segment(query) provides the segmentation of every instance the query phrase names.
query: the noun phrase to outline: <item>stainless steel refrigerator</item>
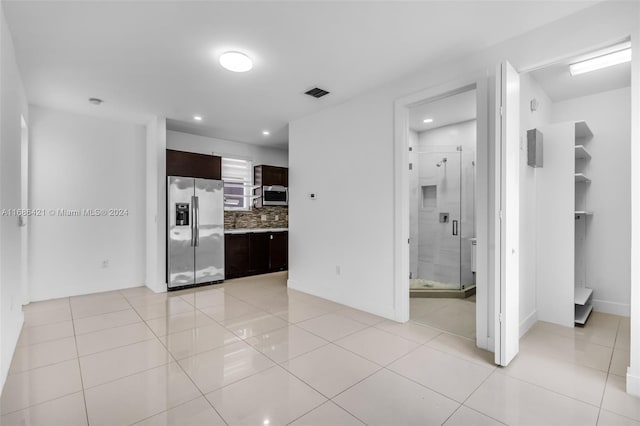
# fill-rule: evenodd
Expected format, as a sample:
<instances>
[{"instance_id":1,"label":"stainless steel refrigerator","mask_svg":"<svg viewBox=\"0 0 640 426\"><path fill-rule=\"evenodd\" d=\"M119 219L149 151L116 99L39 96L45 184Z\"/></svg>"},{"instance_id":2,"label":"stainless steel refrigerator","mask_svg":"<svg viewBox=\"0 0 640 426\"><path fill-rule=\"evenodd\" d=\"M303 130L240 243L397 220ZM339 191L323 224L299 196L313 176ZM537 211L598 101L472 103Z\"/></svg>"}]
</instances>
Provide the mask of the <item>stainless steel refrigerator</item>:
<instances>
[{"instance_id":1,"label":"stainless steel refrigerator","mask_svg":"<svg viewBox=\"0 0 640 426\"><path fill-rule=\"evenodd\" d=\"M170 176L168 178L167 280L169 290L224 281L224 216L223 181L217 180Z\"/></svg>"}]
</instances>

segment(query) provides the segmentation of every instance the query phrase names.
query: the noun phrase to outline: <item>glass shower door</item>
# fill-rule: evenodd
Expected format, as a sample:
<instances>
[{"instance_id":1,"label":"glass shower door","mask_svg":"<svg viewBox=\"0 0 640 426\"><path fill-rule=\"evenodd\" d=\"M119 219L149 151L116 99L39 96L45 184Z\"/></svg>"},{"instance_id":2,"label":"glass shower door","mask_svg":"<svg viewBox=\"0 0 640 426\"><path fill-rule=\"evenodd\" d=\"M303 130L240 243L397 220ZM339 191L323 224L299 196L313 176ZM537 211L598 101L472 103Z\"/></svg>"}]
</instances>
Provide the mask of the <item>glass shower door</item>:
<instances>
[{"instance_id":1,"label":"glass shower door","mask_svg":"<svg viewBox=\"0 0 640 426\"><path fill-rule=\"evenodd\" d=\"M461 213L462 191L462 153L458 147L440 147L436 149L417 153L416 158L418 166L414 178L416 184L414 193L411 198L411 204L418 220L412 221L412 234L418 241L416 265L417 275L411 282L411 289L439 289L460 290L462 282L461 241L463 217Z\"/></svg>"}]
</instances>

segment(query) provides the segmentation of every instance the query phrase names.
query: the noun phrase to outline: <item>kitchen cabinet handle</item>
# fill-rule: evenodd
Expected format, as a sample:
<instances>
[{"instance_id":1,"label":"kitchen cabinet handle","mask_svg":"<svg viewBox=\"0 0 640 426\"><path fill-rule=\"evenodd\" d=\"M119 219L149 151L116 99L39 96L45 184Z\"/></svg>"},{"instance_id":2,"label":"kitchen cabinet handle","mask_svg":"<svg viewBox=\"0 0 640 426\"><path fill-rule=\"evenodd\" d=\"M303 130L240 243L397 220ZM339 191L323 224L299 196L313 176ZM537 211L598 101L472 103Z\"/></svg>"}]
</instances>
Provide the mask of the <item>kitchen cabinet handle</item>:
<instances>
[{"instance_id":1,"label":"kitchen cabinet handle","mask_svg":"<svg viewBox=\"0 0 640 426\"><path fill-rule=\"evenodd\" d=\"M453 220L452 223L452 234L455 236L459 235L458 234L458 220Z\"/></svg>"}]
</instances>

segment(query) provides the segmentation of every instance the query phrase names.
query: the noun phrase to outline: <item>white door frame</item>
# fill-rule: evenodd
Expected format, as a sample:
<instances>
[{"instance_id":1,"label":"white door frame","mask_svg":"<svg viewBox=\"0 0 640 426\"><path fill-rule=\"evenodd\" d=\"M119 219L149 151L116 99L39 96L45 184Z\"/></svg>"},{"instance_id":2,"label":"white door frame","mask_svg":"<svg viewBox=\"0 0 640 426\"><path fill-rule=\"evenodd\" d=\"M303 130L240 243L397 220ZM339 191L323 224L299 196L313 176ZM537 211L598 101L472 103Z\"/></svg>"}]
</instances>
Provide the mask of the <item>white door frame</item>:
<instances>
[{"instance_id":1,"label":"white door frame","mask_svg":"<svg viewBox=\"0 0 640 426\"><path fill-rule=\"evenodd\" d=\"M489 288L491 269L489 265L489 252L490 248L489 231L491 218L489 214L490 176L488 109L489 111L488 84L488 74L483 71L400 98L395 101L394 132L394 259L394 305L395 319L400 322L409 321L409 261L410 257L409 246L409 216L410 212L409 203L408 135L409 127L409 108L426 100L433 100L471 89L475 87L476 91L477 124L476 173L477 178L476 195L476 235L478 239L477 252L476 295L476 334L478 347L493 351L493 341L489 327L489 315L493 315L493 304L488 295L494 293Z\"/></svg>"}]
</instances>

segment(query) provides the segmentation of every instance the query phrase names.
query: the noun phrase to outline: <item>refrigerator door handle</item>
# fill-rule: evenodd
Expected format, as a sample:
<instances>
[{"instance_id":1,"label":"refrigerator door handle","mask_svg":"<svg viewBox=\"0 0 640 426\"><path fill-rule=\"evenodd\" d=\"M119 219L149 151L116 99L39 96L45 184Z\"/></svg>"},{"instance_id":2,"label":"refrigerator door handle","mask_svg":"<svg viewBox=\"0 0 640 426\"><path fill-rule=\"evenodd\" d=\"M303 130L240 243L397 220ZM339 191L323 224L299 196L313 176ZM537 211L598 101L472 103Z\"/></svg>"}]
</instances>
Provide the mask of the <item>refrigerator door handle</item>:
<instances>
[{"instance_id":1,"label":"refrigerator door handle","mask_svg":"<svg viewBox=\"0 0 640 426\"><path fill-rule=\"evenodd\" d=\"M194 224L194 245L196 248L199 244L199 200L198 196L194 196L194 219L195 217Z\"/></svg>"},{"instance_id":2,"label":"refrigerator door handle","mask_svg":"<svg viewBox=\"0 0 640 426\"><path fill-rule=\"evenodd\" d=\"M190 246L194 247L195 243L195 220L196 222L195 215L195 196L191 196L191 224L190 222L191 233Z\"/></svg>"}]
</instances>

